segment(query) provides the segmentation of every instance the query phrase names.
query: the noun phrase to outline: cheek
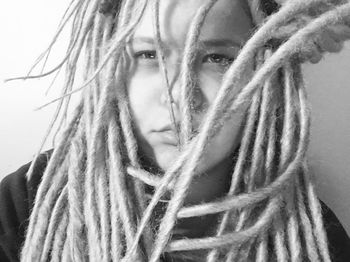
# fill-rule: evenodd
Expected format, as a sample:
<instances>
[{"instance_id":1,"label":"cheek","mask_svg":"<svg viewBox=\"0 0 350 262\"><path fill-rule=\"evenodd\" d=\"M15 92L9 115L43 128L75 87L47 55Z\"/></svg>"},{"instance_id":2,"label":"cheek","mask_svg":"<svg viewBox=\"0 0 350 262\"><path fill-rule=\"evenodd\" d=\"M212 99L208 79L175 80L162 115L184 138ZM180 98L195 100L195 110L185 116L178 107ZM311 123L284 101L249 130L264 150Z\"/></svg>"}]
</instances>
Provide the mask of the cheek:
<instances>
[{"instance_id":1,"label":"cheek","mask_svg":"<svg viewBox=\"0 0 350 262\"><path fill-rule=\"evenodd\" d=\"M201 72L199 75L199 85L208 107L213 103L220 88L222 83L223 74L218 72Z\"/></svg>"},{"instance_id":2,"label":"cheek","mask_svg":"<svg viewBox=\"0 0 350 262\"><path fill-rule=\"evenodd\" d=\"M219 133L216 134L207 148L205 153L204 158L208 165L208 166L204 168L209 168L219 163L226 158L236 149L239 144L241 140L242 126L244 117L247 109L248 103L242 106L238 111L234 112L234 115L228 120L226 120ZM202 74L200 78L201 84L202 82L201 88L203 95L207 101L207 111L212 104L213 104L218 92L219 92L222 82L223 75L218 73L216 74ZM200 122L204 121L204 119L201 119Z\"/></svg>"},{"instance_id":3,"label":"cheek","mask_svg":"<svg viewBox=\"0 0 350 262\"><path fill-rule=\"evenodd\" d=\"M232 118L227 121L221 129L219 133L214 137L212 145L212 149L213 149L215 154L221 159L226 157L231 154L231 153L239 144L241 140L242 127L243 117L243 113L236 112Z\"/></svg>"},{"instance_id":4,"label":"cheek","mask_svg":"<svg viewBox=\"0 0 350 262\"><path fill-rule=\"evenodd\" d=\"M242 132L243 114L237 113L228 121L227 121L221 129L220 132L215 135L207 146L202 159L199 164L198 171L199 173L203 172L224 166L227 161L231 162L232 161L229 157L236 149L239 145L241 140Z\"/></svg>"},{"instance_id":5,"label":"cheek","mask_svg":"<svg viewBox=\"0 0 350 262\"><path fill-rule=\"evenodd\" d=\"M130 106L131 112L133 116L136 126L142 129L143 125L147 122L150 116L156 112L153 112L155 107L158 103L159 94L157 94L156 83L156 79L153 77L145 77L137 74L129 78L131 79L128 84L128 95Z\"/></svg>"},{"instance_id":6,"label":"cheek","mask_svg":"<svg viewBox=\"0 0 350 262\"><path fill-rule=\"evenodd\" d=\"M241 136L243 117L244 113L242 112L236 112L233 117L226 122L220 131L217 138L218 147L224 149L222 154L226 155L230 154L232 150L233 150L237 147L241 140Z\"/></svg>"}]
</instances>

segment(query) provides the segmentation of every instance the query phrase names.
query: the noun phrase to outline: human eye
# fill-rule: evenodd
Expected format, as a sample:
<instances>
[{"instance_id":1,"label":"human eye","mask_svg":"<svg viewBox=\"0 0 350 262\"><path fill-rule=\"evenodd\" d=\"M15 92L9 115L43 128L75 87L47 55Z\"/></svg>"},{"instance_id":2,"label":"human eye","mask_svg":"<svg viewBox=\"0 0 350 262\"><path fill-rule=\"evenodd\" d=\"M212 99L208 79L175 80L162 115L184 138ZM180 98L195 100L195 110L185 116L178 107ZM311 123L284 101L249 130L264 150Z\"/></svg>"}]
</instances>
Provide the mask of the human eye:
<instances>
[{"instance_id":1,"label":"human eye","mask_svg":"<svg viewBox=\"0 0 350 262\"><path fill-rule=\"evenodd\" d=\"M226 67L230 65L234 60L235 59L227 55L223 54L215 53L211 53L213 54L208 54L203 57L202 62L204 63L208 63L223 66L221 67Z\"/></svg>"},{"instance_id":2,"label":"human eye","mask_svg":"<svg viewBox=\"0 0 350 262\"><path fill-rule=\"evenodd\" d=\"M135 59L142 60L153 60L157 59L157 54L155 50L141 50L143 51L139 51L135 52L134 57Z\"/></svg>"}]
</instances>

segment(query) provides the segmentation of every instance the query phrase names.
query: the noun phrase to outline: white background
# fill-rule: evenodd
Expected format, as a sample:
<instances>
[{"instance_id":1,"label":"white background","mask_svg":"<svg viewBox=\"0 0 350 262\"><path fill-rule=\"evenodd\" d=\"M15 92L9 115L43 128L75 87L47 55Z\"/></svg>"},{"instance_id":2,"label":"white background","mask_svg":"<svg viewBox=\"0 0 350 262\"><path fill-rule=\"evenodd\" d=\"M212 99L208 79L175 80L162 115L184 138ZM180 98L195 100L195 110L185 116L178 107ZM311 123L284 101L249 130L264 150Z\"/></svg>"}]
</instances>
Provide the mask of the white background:
<instances>
[{"instance_id":1,"label":"white background","mask_svg":"<svg viewBox=\"0 0 350 262\"><path fill-rule=\"evenodd\" d=\"M3 79L25 74L35 59L46 47L53 36L54 31L67 4L67 0L52 1L36 0L27 1L18 0L16 1L3 1L0 5L0 30L1 34L0 47L0 179L5 175L16 170L20 166L31 160L37 149L48 125L54 106L48 107L40 111L34 111L34 109L53 98L57 97L59 84L45 97L45 92L50 81L46 80L18 81L4 84ZM329 205L343 223L348 233L350 234L350 80L350 42L348 42L341 54L328 55L317 65L305 65L306 79L313 111L312 139L309 154L313 173L315 174L320 198ZM55 58L63 57L65 44L58 44L53 54L53 60L49 63L48 68L55 64ZM61 43L66 43L64 36ZM50 143L45 147L50 149Z\"/></svg>"}]
</instances>

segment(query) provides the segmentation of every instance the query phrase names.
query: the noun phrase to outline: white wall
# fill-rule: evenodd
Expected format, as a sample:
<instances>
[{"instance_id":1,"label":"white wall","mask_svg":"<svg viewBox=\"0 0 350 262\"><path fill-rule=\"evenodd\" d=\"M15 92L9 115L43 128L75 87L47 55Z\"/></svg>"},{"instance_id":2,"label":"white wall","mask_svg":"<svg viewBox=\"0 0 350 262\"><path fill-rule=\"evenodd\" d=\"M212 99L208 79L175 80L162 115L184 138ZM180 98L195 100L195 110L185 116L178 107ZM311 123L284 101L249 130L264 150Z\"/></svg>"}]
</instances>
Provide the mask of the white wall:
<instances>
[{"instance_id":1,"label":"white wall","mask_svg":"<svg viewBox=\"0 0 350 262\"><path fill-rule=\"evenodd\" d=\"M316 65L306 65L305 70L313 111L312 137L310 151L311 164L317 179L319 195L335 212L343 223L350 235L350 107L350 43L347 43L345 50L341 54L333 55L327 55L323 61ZM26 82L18 81L5 84L1 81L0 88L0 179L5 175L15 170L21 165L29 161L35 152L45 132L48 121L53 111L54 105L34 113L35 108L58 95L57 90L53 90L47 98L44 94L49 82L48 80L35 80ZM47 45L53 34L53 30L56 26L68 2L67 0L53 1L37 0L23 1L8 1L0 4L0 30L1 34L0 47L0 79L24 74L37 56ZM58 45L56 53L58 57L62 57L64 46Z\"/></svg>"},{"instance_id":2,"label":"white wall","mask_svg":"<svg viewBox=\"0 0 350 262\"><path fill-rule=\"evenodd\" d=\"M14 81L6 84L2 81L6 78L25 75L35 59L47 46L54 34L54 30L57 26L69 0L51 1L39 0L23 1L3 1L0 5L0 30L1 34L0 47L0 157L0 178L4 175L14 170L24 163L30 160L37 148L45 132L48 120L53 112L54 106L48 107L40 111L34 112L34 109L51 99L58 96L57 88L53 88L49 95L45 96L46 87L49 85L49 79L29 81ZM65 45L61 44L67 42L63 39L62 43L59 43L54 51L53 60L57 62L56 58L63 57ZM53 62L48 62L48 68L52 68Z\"/></svg>"},{"instance_id":3,"label":"white wall","mask_svg":"<svg viewBox=\"0 0 350 262\"><path fill-rule=\"evenodd\" d=\"M325 59L320 63L316 65L306 65L305 70L306 80L308 84L309 97L312 107L312 111L313 117L311 134L312 134L309 154L312 170L316 177L318 188L320 198L333 209L346 228L350 236L350 42L347 42L344 50L339 54L335 54L327 55Z\"/></svg>"}]
</instances>

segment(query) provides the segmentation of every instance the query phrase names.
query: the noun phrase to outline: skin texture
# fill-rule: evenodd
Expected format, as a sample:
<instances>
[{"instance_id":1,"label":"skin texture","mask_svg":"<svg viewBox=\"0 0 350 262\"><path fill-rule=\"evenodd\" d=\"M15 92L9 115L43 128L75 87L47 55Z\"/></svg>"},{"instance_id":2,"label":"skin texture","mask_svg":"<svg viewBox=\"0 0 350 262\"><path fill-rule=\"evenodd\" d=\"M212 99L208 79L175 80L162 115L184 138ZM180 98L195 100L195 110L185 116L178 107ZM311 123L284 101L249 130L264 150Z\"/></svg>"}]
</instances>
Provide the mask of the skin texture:
<instances>
[{"instance_id":1,"label":"skin texture","mask_svg":"<svg viewBox=\"0 0 350 262\"><path fill-rule=\"evenodd\" d=\"M175 130L171 129L172 123L169 115L167 90L162 73L158 64L154 35L153 14L152 9L149 5L128 47L131 59L131 67L128 85L128 94L141 156L149 165L154 166L161 170L167 170L179 155ZM198 56L195 65L195 70L198 75L198 87L195 91L194 98L195 111L193 115L193 128L198 129L220 88L224 73L235 58L240 48L248 38L252 28L251 20L243 1L237 0L219 0L207 16L206 21L201 31ZM228 190L232 166L232 153L238 147L241 137L242 124L245 108L233 116L211 142L200 163L199 172L204 174L195 178L184 204L191 204L210 201L224 194ZM172 96L175 102L174 106L175 122L181 121L179 114L180 82L180 68L183 51L188 30L195 14L203 3L203 0L183 0L179 1L165 0L160 3L160 30L162 43L165 53L166 65ZM181 230L191 231L191 236L198 235L203 225L208 224L206 220L188 219L180 224ZM166 131L162 131L166 126L171 127Z\"/></svg>"}]
</instances>

